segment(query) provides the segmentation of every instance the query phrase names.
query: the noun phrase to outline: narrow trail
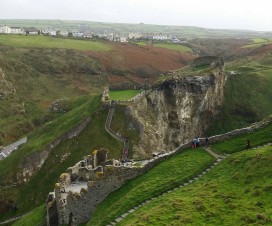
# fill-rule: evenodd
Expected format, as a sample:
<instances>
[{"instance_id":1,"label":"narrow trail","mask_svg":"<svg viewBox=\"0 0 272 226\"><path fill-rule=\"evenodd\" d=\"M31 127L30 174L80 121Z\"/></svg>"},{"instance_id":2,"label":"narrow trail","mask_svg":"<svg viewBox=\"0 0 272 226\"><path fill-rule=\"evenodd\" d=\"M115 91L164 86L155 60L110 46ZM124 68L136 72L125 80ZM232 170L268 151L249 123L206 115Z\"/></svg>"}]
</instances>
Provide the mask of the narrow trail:
<instances>
[{"instance_id":1,"label":"narrow trail","mask_svg":"<svg viewBox=\"0 0 272 226\"><path fill-rule=\"evenodd\" d=\"M210 147L203 147L203 149L207 151L207 152L218 160L218 159L222 159L226 157L226 155L219 155L213 152Z\"/></svg>"},{"instance_id":2,"label":"narrow trail","mask_svg":"<svg viewBox=\"0 0 272 226\"><path fill-rule=\"evenodd\" d=\"M129 146L129 142L128 139L123 138L122 136L114 132L110 127L112 120L114 114L115 108L116 103L114 101L110 103L109 111L105 124L105 130L114 138L123 143L122 158L122 159L126 160L128 157Z\"/></svg>"},{"instance_id":3,"label":"narrow trail","mask_svg":"<svg viewBox=\"0 0 272 226\"><path fill-rule=\"evenodd\" d=\"M0 222L0 225L4 225L15 221L18 220L23 217L30 213L32 211L28 211L30 212L27 212L18 216L16 216L12 218L6 220L2 222Z\"/></svg>"},{"instance_id":4,"label":"narrow trail","mask_svg":"<svg viewBox=\"0 0 272 226\"><path fill-rule=\"evenodd\" d=\"M213 163L191 179L187 181L182 183L178 186L164 192L154 197L149 198L136 206L132 207L131 209L126 212L122 214L113 221L106 226L110 226L115 225L121 221L131 213L132 213L144 205L155 199L159 198L180 188L182 188L196 181L197 181L206 174L212 169L225 158L228 156L224 155L219 155L215 153L208 147L203 149L207 150L206 151L216 159Z\"/></svg>"}]
</instances>

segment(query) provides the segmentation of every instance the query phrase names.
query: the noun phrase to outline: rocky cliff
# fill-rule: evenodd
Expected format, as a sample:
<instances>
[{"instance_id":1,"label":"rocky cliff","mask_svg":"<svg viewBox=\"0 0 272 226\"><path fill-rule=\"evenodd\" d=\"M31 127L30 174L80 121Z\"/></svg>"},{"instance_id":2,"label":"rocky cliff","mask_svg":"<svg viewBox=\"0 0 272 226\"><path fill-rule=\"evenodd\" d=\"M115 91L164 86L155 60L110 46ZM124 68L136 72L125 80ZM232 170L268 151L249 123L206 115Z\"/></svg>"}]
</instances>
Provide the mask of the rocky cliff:
<instances>
[{"instance_id":1,"label":"rocky cliff","mask_svg":"<svg viewBox=\"0 0 272 226\"><path fill-rule=\"evenodd\" d=\"M149 157L153 151L162 152L167 152L177 147L181 144L190 141L196 136L205 136L204 132L214 117L218 112L223 101L224 93L224 85L227 78L223 71L223 66L222 64L214 71L203 75L178 77L165 81L154 89L138 102L135 107L131 108L132 113L142 124L143 130L139 144L134 147L135 158L142 157Z\"/></svg>"}]
</instances>

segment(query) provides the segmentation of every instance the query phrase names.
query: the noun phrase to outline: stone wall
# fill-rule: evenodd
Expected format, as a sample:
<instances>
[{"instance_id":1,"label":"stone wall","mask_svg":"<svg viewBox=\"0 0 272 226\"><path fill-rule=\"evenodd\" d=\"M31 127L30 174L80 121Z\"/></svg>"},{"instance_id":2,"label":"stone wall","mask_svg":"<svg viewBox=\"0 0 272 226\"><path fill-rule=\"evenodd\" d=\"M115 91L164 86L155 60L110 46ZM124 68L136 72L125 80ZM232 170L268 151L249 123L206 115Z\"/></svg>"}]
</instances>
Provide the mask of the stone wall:
<instances>
[{"instance_id":1,"label":"stone wall","mask_svg":"<svg viewBox=\"0 0 272 226\"><path fill-rule=\"evenodd\" d=\"M17 175L17 179L19 183L26 182L30 179L33 174L41 168L48 156L51 150L61 143L62 142L80 134L86 127L89 123L90 123L91 119L89 116L88 118L86 118L81 122L72 128L50 143L46 145L44 149L40 152L36 152L25 157L20 164L20 171Z\"/></svg>"},{"instance_id":2,"label":"stone wall","mask_svg":"<svg viewBox=\"0 0 272 226\"><path fill-rule=\"evenodd\" d=\"M63 191L71 181L70 177L65 174L65 177L61 176L59 183L56 184L55 195L55 199L50 201L53 203L56 202L59 208L57 208L49 202L50 205L47 205L48 218L48 222L52 222L51 217L59 216L59 224L68 224L72 216L73 224L77 225L81 223L85 223L90 219L98 204L102 202L109 194L119 188L127 181L137 177L145 173L155 166L155 165L164 160L191 147L191 141L180 146L169 152L159 154L153 158L146 160L139 168L132 165L127 165L117 164L104 166L103 174L94 178L86 183L86 186L81 188L79 192ZM244 134L263 128L272 123L272 116L260 122L252 124L250 127L239 129L223 134L213 136L209 138L209 143L221 142L229 139L232 137ZM201 144L204 144L205 138L200 138ZM54 210L59 212L54 212Z\"/></svg>"}]
</instances>

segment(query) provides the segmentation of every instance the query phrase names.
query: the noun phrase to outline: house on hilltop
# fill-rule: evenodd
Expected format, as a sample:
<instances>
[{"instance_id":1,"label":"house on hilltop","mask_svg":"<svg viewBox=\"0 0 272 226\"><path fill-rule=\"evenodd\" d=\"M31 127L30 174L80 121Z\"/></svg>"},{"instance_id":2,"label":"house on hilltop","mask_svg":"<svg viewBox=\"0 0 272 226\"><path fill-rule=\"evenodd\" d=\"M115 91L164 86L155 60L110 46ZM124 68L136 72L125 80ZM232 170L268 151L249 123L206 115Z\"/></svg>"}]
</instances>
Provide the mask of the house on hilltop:
<instances>
[{"instance_id":1,"label":"house on hilltop","mask_svg":"<svg viewBox=\"0 0 272 226\"><path fill-rule=\"evenodd\" d=\"M10 33L13 34L25 34L24 28L23 30L21 27L10 27Z\"/></svg>"},{"instance_id":2,"label":"house on hilltop","mask_svg":"<svg viewBox=\"0 0 272 226\"><path fill-rule=\"evenodd\" d=\"M5 25L5 26L0 27L0 33L9 34L11 33L11 28L10 27Z\"/></svg>"}]
</instances>

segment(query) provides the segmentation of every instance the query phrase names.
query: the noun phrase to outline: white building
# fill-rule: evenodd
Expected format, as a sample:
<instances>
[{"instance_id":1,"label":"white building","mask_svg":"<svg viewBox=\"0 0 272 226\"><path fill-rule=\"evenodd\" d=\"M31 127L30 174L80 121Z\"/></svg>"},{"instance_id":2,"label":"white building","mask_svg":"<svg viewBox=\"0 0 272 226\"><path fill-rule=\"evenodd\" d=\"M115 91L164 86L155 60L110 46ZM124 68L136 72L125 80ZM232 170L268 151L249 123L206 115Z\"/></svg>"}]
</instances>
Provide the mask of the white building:
<instances>
[{"instance_id":1,"label":"white building","mask_svg":"<svg viewBox=\"0 0 272 226\"><path fill-rule=\"evenodd\" d=\"M120 42L124 43L127 42L128 42L127 39L127 37L121 36L120 38Z\"/></svg>"},{"instance_id":2,"label":"white building","mask_svg":"<svg viewBox=\"0 0 272 226\"><path fill-rule=\"evenodd\" d=\"M67 37L68 35L68 31L60 31L59 35L60 34L62 36Z\"/></svg>"},{"instance_id":3,"label":"white building","mask_svg":"<svg viewBox=\"0 0 272 226\"><path fill-rule=\"evenodd\" d=\"M24 29L23 29L19 27L10 27L10 33L13 34L24 34L25 33Z\"/></svg>"},{"instance_id":4,"label":"white building","mask_svg":"<svg viewBox=\"0 0 272 226\"><path fill-rule=\"evenodd\" d=\"M158 34L160 35L155 35L153 36L153 40L167 40L170 38L166 35Z\"/></svg>"},{"instance_id":5,"label":"white building","mask_svg":"<svg viewBox=\"0 0 272 226\"><path fill-rule=\"evenodd\" d=\"M143 37L143 35L139 33L129 33L128 35L128 39L139 39Z\"/></svg>"},{"instance_id":6,"label":"white building","mask_svg":"<svg viewBox=\"0 0 272 226\"><path fill-rule=\"evenodd\" d=\"M10 27L5 25L5 26L0 27L0 33L10 34L11 32L11 28Z\"/></svg>"}]
</instances>

